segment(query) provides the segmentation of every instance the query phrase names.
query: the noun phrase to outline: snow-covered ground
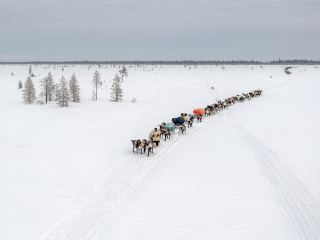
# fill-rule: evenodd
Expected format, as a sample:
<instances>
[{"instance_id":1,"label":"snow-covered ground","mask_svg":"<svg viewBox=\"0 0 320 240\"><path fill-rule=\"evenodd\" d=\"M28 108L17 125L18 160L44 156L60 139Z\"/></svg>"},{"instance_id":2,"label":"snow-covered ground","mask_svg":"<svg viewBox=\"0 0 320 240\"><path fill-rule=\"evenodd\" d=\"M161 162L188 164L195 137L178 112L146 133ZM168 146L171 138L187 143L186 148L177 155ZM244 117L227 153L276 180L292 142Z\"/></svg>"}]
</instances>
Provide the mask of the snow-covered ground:
<instances>
[{"instance_id":1,"label":"snow-covered ground","mask_svg":"<svg viewBox=\"0 0 320 240\"><path fill-rule=\"evenodd\" d=\"M82 90L80 103L70 103L70 107L62 108L52 101L46 105L24 104L18 85L19 79L24 83L28 76L29 65L0 65L0 240L33 239L212 239L320 239L320 158L320 66L293 66L291 76L284 73L285 66L193 66L133 66L128 68L129 76L123 83L124 101L120 103L109 102L111 81L120 66L95 66L77 65L67 67L43 65L32 65L37 96L40 92L38 81L51 72L56 83L64 75L68 81L75 72ZM203 123L197 123L182 136L176 135L156 149L151 157L132 153L131 139L146 138L151 130L163 121L167 122L185 112L191 113L194 108L203 107L215 101L259 88L264 91L261 97L233 105L229 109L204 119ZM90 84L95 70L99 71L105 83L102 90L98 90L98 101L90 101L92 88ZM129 102L134 97L138 99L136 103Z\"/></svg>"}]
</instances>

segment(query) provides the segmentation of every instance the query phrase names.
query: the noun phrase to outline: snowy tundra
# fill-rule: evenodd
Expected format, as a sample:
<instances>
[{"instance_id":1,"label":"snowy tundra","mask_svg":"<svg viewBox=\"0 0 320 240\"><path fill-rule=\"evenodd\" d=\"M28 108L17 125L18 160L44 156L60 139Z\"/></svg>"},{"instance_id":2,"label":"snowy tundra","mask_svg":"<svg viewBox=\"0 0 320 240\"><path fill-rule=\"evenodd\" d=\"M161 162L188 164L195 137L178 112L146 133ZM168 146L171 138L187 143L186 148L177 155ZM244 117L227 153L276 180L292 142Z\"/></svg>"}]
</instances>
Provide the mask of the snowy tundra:
<instances>
[{"instance_id":1,"label":"snowy tundra","mask_svg":"<svg viewBox=\"0 0 320 240\"><path fill-rule=\"evenodd\" d=\"M0 65L0 239L7 240L60 239L122 239L202 239L253 239L320 239L320 126L320 66L293 66L290 76L284 72L285 66L230 65L222 66L127 66L129 75L122 83L124 96L122 102L110 102L111 80L119 70L119 66L101 65L68 65L62 70L62 65L32 65L33 81L38 96L40 92L39 81L51 73L56 84L63 75L68 81L75 72L81 88L81 101L77 103L70 102L69 107L60 107L53 101L43 105L24 103L18 85L19 79L24 84L29 74L29 65ZM175 136L165 142L150 156L132 153L131 140L147 138L151 130L159 124L183 113L191 113L193 109L206 106L220 100L259 88L263 90L262 96L243 103L237 103L227 110L203 119L202 123L197 123L184 134ZM93 74L97 69L100 73L104 89L98 89L98 101L91 101ZM134 98L138 99L135 104L130 101Z\"/></svg>"}]
</instances>

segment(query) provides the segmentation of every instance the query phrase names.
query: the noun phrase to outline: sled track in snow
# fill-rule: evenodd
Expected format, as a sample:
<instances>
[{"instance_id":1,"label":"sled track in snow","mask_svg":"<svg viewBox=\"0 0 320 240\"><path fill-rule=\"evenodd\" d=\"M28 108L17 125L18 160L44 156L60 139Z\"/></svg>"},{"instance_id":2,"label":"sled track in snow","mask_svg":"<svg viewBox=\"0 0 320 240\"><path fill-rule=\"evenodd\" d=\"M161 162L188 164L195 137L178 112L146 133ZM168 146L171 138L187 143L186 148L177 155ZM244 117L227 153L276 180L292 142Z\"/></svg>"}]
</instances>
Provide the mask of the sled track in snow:
<instances>
[{"instance_id":1,"label":"sled track in snow","mask_svg":"<svg viewBox=\"0 0 320 240\"><path fill-rule=\"evenodd\" d=\"M215 101L219 101L217 100L221 98L220 97L216 89L214 87L213 91L214 89L214 93L212 97L213 97L213 102ZM202 80L203 78L208 88L211 88L211 86L208 81L207 78L204 77L198 74L196 74L197 76L202 78ZM215 98L216 96L216 100Z\"/></svg>"},{"instance_id":2,"label":"sled track in snow","mask_svg":"<svg viewBox=\"0 0 320 240\"><path fill-rule=\"evenodd\" d=\"M83 201L71 210L51 231L40 239L53 239L57 240L64 239L72 240L95 239L99 239L101 233L105 232L112 223L117 215L121 212L126 203L143 182L155 169L158 166L165 161L167 157L173 153L180 147L200 131L210 120L209 118L204 118L204 121L195 125L191 128L187 128L187 133L180 136L177 134L170 140L161 142L161 147L154 152L149 158L145 155L137 154L131 157L127 157L127 161L112 167L104 179L103 179L89 191Z\"/></svg>"},{"instance_id":3,"label":"sled track in snow","mask_svg":"<svg viewBox=\"0 0 320 240\"><path fill-rule=\"evenodd\" d=\"M230 127L232 128L248 147L262 173L270 185L271 190L275 200L284 218L293 239L320 239L320 205L317 201L304 185L286 166L276 154L259 141L246 130L237 119L231 109L223 112L225 118Z\"/></svg>"}]
</instances>

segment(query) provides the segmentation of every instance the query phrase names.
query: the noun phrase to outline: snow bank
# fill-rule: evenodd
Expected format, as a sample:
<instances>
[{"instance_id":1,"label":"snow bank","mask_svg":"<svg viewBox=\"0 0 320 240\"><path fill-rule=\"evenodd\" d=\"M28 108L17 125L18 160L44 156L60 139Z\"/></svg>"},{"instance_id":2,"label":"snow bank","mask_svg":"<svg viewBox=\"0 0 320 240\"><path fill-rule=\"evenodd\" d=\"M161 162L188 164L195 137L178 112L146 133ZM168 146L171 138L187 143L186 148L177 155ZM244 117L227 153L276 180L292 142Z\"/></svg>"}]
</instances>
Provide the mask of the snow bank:
<instances>
[{"instance_id":1,"label":"snow bank","mask_svg":"<svg viewBox=\"0 0 320 240\"><path fill-rule=\"evenodd\" d=\"M299 236L292 228L276 199L274 189L256 161L250 141L241 139L242 134L236 126L240 124L247 134L271 151L302 184L314 200L320 200L319 181L319 142L320 130L318 126L320 111L316 104L319 100L319 69L312 66L297 66L289 76L284 71L285 66L224 66L200 66L190 69L183 66L145 66L128 68L129 77L123 83L124 101L120 103L109 102L111 81L118 70L118 66L90 66L78 65L65 67L41 65L32 66L37 94L39 94L39 80L51 72L56 83L64 75L68 81L74 71L77 76L82 91L80 103L70 103L70 108L59 108L54 101L44 105L27 105L22 102L22 94L18 87L19 79L24 83L28 75L28 65L0 65L0 80L0 235L0 239L105 239L154 239L290 239L294 236ZM205 119L204 123L198 124L184 136L177 136L163 144L150 158L132 153L130 139L146 138L151 130L163 121L167 122L182 112L190 113L194 109L237 94L259 88L264 90L263 95L248 102L236 104L230 110ZM92 89L90 84L95 70L99 71L108 88L98 91L98 102L90 101ZM317 233L317 228L312 228L307 234ZM138 99L136 103L129 101L134 97ZM234 118L238 122L230 122Z\"/></svg>"}]
</instances>

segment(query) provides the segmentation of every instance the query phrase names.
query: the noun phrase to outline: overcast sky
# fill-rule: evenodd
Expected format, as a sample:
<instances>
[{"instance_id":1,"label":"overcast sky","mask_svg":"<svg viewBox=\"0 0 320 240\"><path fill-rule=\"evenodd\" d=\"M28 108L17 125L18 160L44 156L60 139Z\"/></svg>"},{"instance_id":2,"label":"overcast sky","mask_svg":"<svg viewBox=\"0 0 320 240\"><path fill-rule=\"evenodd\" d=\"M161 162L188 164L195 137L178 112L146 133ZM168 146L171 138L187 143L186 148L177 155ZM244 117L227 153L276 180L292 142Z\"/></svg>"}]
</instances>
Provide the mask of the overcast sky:
<instances>
[{"instance_id":1,"label":"overcast sky","mask_svg":"<svg viewBox=\"0 0 320 240\"><path fill-rule=\"evenodd\" d=\"M46 60L50 61L91 60L233 60L241 59L251 60L296 59L320 59L320 0L187 0L9 0L0 0L0 61L23 61Z\"/></svg>"}]
</instances>

